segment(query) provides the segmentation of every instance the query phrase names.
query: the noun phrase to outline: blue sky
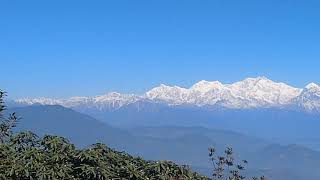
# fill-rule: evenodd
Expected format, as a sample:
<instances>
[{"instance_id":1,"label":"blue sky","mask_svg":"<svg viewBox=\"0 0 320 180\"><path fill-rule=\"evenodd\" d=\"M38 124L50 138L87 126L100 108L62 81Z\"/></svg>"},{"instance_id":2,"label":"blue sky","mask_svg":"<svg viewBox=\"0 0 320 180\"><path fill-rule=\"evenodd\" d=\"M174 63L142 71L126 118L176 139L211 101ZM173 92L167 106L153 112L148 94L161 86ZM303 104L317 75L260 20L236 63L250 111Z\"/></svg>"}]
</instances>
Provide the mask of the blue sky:
<instances>
[{"instance_id":1,"label":"blue sky","mask_svg":"<svg viewBox=\"0 0 320 180\"><path fill-rule=\"evenodd\" d=\"M53 1L25 1L3 0L0 4L0 56L1 68L0 88L8 91L11 98L44 96L55 97L66 97L78 95L97 95L112 91L131 93L141 93L161 83L188 87L200 80L219 80L226 83L237 81L246 77L265 76L276 81L282 81L294 86L303 87L309 82L320 83L320 1L273 0L231 1L226 0L190 1L185 0L137 1L124 0L104 1L57 0Z\"/></svg>"}]
</instances>

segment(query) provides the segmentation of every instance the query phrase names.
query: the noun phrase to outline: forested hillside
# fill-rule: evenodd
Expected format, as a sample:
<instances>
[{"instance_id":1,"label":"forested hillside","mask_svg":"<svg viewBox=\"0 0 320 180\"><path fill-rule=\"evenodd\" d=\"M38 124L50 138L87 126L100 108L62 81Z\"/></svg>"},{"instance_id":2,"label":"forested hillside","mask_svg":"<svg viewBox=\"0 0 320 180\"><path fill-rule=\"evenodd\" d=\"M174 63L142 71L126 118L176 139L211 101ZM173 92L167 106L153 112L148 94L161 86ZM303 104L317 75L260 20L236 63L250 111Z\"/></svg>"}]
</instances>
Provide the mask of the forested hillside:
<instances>
[{"instance_id":1,"label":"forested hillside","mask_svg":"<svg viewBox=\"0 0 320 180\"><path fill-rule=\"evenodd\" d=\"M41 138L29 131L16 133L13 133L12 130L19 120L14 113L7 118L4 112L6 108L3 101L4 94L1 90L0 99L0 116L1 120L0 129L0 179L92 179L169 179L209 179L191 171L189 167L185 166L179 166L172 162L168 161L147 161L137 157L133 157L124 152L119 152L112 149L103 144L98 143L83 149L78 149L65 138L56 136L45 135Z\"/></svg>"},{"instance_id":2,"label":"forested hillside","mask_svg":"<svg viewBox=\"0 0 320 180\"><path fill-rule=\"evenodd\" d=\"M1 179L209 179L205 177L193 172L186 166L179 166L169 161L146 161L139 157L135 158L124 152L118 152L109 148L102 144L94 144L88 148L79 150L65 138L54 136L46 136L39 138L34 134L30 132L23 132L13 136L5 143L1 143L0 148L0 175Z\"/></svg>"}]
</instances>

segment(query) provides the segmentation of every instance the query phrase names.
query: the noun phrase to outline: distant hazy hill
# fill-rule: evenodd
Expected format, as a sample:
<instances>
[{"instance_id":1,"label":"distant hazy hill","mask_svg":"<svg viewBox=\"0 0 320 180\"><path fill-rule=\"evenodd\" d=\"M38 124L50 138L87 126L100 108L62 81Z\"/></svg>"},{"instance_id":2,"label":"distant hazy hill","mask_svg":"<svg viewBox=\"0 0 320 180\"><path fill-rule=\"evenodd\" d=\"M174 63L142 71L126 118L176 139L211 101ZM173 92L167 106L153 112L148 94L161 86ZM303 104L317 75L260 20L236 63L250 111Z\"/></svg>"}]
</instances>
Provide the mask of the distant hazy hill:
<instances>
[{"instance_id":1,"label":"distant hazy hill","mask_svg":"<svg viewBox=\"0 0 320 180\"><path fill-rule=\"evenodd\" d=\"M136 128L131 130L130 132L141 137L152 137L159 140L160 139L166 141L163 146L165 151L171 148L172 152L176 151L177 155L172 153L170 157L178 162L188 159L196 170L205 174L210 174L210 169L206 161L206 157L197 156L190 156L190 154L203 154L206 146L212 144L219 149L222 150L227 146L232 146L236 154L235 153L237 159L245 159L249 161L248 174L252 176L259 174L267 175L269 179L284 180L289 180L320 179L320 169L319 165L320 159L320 152L311 150L302 146L294 145L288 145L270 144L270 142L260 139L229 131L219 130L214 130L198 127L149 127L147 128Z\"/></svg>"},{"instance_id":2,"label":"distant hazy hill","mask_svg":"<svg viewBox=\"0 0 320 180\"><path fill-rule=\"evenodd\" d=\"M117 127L123 127L156 126L200 126L212 129L224 129L238 132L267 139L279 139L279 142L290 143L305 143L302 141L297 141L301 139L320 139L320 134L317 129L320 125L320 114L284 109L271 108L265 109L216 109L214 110L205 108L182 106L169 107L164 105L156 105L152 104L146 105L149 110L139 111L135 111L136 103L114 111L99 112L95 111L84 112L102 121Z\"/></svg>"},{"instance_id":3,"label":"distant hazy hill","mask_svg":"<svg viewBox=\"0 0 320 180\"><path fill-rule=\"evenodd\" d=\"M80 146L91 144L97 142L102 142L106 143L112 147L124 149L125 145L129 143L134 143L134 139L126 132L112 127L93 118L89 116L61 106L57 105L48 105L44 106L40 105L31 106L12 108L8 110L11 112L16 112L19 117L21 117L16 129L17 131L24 130L30 130L40 135L49 134L64 136L70 138L71 141Z\"/></svg>"},{"instance_id":4,"label":"distant hazy hill","mask_svg":"<svg viewBox=\"0 0 320 180\"><path fill-rule=\"evenodd\" d=\"M253 175L265 174L274 179L320 179L320 171L317 164L320 160L320 153L306 148L294 145L284 146L273 144L273 145L266 141L230 131L222 130L215 130L198 127L181 127L184 125L176 126L140 127L124 130L118 129L101 122L89 116L61 106L34 106L22 107L10 109L11 112L17 112L21 119L17 130L31 130L41 134L54 134L68 137L78 145L86 145L100 141L105 143L119 150L124 150L135 155L140 155L147 159L161 160L173 160L181 164L188 164L197 170L209 175L211 166L208 160L207 153L207 147L214 146L221 150L227 146L232 146L238 159L245 159L249 160L249 172Z\"/></svg>"}]
</instances>

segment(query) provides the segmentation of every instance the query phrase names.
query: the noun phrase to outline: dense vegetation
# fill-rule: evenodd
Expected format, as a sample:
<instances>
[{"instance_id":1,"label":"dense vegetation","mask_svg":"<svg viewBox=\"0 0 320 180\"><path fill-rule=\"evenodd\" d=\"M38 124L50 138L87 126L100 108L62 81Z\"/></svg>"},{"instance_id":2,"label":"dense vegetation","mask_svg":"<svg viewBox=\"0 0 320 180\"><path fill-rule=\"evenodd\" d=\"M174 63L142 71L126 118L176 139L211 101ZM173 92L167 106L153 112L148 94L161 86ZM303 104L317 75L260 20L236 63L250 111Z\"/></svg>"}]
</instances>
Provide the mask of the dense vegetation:
<instances>
[{"instance_id":1,"label":"dense vegetation","mask_svg":"<svg viewBox=\"0 0 320 180\"><path fill-rule=\"evenodd\" d=\"M0 147L0 176L4 179L206 179L206 178L192 172L185 166L179 166L171 162L165 161L146 161L140 158L135 158L123 152L118 152L109 148L102 144L96 144L86 149L78 150L64 138L55 136L46 136L39 138L34 134L30 132L22 132L11 137L6 143L2 143Z\"/></svg>"},{"instance_id":2,"label":"dense vegetation","mask_svg":"<svg viewBox=\"0 0 320 180\"><path fill-rule=\"evenodd\" d=\"M118 152L110 148L103 144L98 143L84 149L78 149L65 138L56 136L45 135L44 137L39 137L35 134L29 131L25 132L13 133L11 129L15 127L18 119L14 113L6 117L4 113L6 108L3 99L6 94L0 91L0 179L16 179L20 180L29 179L73 179L97 180L110 179L139 179L143 180L150 179L169 180L192 179L196 180L209 179L208 177L202 176L194 172L187 166L179 166L170 161L146 161L139 157L133 157L124 152ZM239 173L244 170L243 166L238 165L234 167L235 163L232 156L232 149L228 148L225 152L225 156L217 156L214 149L210 148L209 156L214 165L213 174L213 179L239 180L246 178Z\"/></svg>"},{"instance_id":3,"label":"dense vegetation","mask_svg":"<svg viewBox=\"0 0 320 180\"><path fill-rule=\"evenodd\" d=\"M218 155L215 148L209 148L209 155L210 159L212 162L213 166L213 170L212 175L214 180L242 180L247 178L241 172L245 170L245 166L248 162L245 160L240 161L242 162L236 162L233 156L233 152L232 148L229 147L225 150L223 155ZM259 180L266 180L265 176L263 176L259 178L261 179ZM258 180L257 176L252 178L254 180Z\"/></svg>"}]
</instances>

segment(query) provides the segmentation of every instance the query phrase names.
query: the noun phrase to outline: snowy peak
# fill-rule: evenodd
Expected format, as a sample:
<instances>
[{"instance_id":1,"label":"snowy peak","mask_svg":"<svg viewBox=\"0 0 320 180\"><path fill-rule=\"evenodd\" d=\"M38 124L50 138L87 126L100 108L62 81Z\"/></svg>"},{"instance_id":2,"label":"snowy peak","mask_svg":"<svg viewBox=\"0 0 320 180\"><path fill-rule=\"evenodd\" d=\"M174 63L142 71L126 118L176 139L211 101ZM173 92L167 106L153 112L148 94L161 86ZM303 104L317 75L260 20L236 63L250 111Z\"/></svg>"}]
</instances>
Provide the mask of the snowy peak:
<instances>
[{"instance_id":1,"label":"snowy peak","mask_svg":"<svg viewBox=\"0 0 320 180\"><path fill-rule=\"evenodd\" d=\"M296 97L301 93L301 89L295 88L288 85L284 83L278 83L264 77L259 77L257 78L248 78L242 81L231 84L229 87L233 93L235 95L244 99L253 100L251 101L256 101L257 104L275 106L280 105L284 105L290 103L290 101Z\"/></svg>"},{"instance_id":2,"label":"snowy peak","mask_svg":"<svg viewBox=\"0 0 320 180\"><path fill-rule=\"evenodd\" d=\"M200 81L192 86L190 89L196 91L203 92L207 92L211 90L218 89L219 89L223 88L223 84L218 81L211 81L213 82L203 80L201 81Z\"/></svg>"},{"instance_id":3,"label":"snowy peak","mask_svg":"<svg viewBox=\"0 0 320 180\"><path fill-rule=\"evenodd\" d=\"M186 95L188 94L188 90L187 89L176 86L169 86L162 84L158 87L156 87L147 92L146 91L145 97L148 99L154 100L158 100L170 103L171 104L179 104L183 103L184 100Z\"/></svg>"},{"instance_id":4,"label":"snowy peak","mask_svg":"<svg viewBox=\"0 0 320 180\"><path fill-rule=\"evenodd\" d=\"M73 97L66 99L54 99L39 97L41 98L25 98L16 100L16 102L20 104L31 105L35 104L48 105L60 105L71 108L79 108L83 107L90 108L94 108L100 110L112 109L116 109L129 104L134 103L141 99L141 97L135 95L129 94L122 94L114 92L112 92L107 94L93 97Z\"/></svg>"},{"instance_id":5,"label":"snowy peak","mask_svg":"<svg viewBox=\"0 0 320 180\"><path fill-rule=\"evenodd\" d=\"M310 90L314 90L319 91L320 90L320 86L315 83L310 83L304 88Z\"/></svg>"},{"instance_id":6,"label":"snowy peak","mask_svg":"<svg viewBox=\"0 0 320 180\"><path fill-rule=\"evenodd\" d=\"M303 90L300 95L301 96L308 96L309 98L314 97L320 97L320 86L315 83L311 83L307 85Z\"/></svg>"},{"instance_id":7,"label":"snowy peak","mask_svg":"<svg viewBox=\"0 0 320 180\"><path fill-rule=\"evenodd\" d=\"M285 87L283 88L290 89L297 89L283 83L281 83L275 82L265 77L259 77L255 78L247 78L242 81L241 81L231 84L231 86L236 87L240 89L246 89L244 90L253 89L272 90L282 90L279 88Z\"/></svg>"},{"instance_id":8,"label":"snowy peak","mask_svg":"<svg viewBox=\"0 0 320 180\"><path fill-rule=\"evenodd\" d=\"M308 111L320 110L320 86L314 83L310 83L303 89L296 88L280 82L275 82L265 77L257 77L255 78L247 78L241 81L230 84L224 84L218 81L207 81L203 80L196 83L189 88L187 88L176 86L170 86L163 84L148 91L144 95L140 96L132 94L124 94L113 92L98 96L90 97L72 97L68 99L37 98L33 99L27 98L16 100L17 103L29 105L34 104L45 104L52 105L57 104L73 108L84 108L82 107L97 109L101 111L120 108L132 104L140 104L144 102L166 104L172 106L182 105L203 106L220 106L226 108L240 109L249 108L292 107L301 107Z\"/></svg>"},{"instance_id":9,"label":"snowy peak","mask_svg":"<svg viewBox=\"0 0 320 180\"><path fill-rule=\"evenodd\" d=\"M296 102L299 106L303 108L307 111L315 111L320 112L320 86L314 83L310 83L304 88L300 95L296 98Z\"/></svg>"},{"instance_id":10,"label":"snowy peak","mask_svg":"<svg viewBox=\"0 0 320 180\"><path fill-rule=\"evenodd\" d=\"M190 104L199 106L208 105L214 105L218 103L222 106L230 108L241 108L264 107L270 107L289 104L292 100L300 94L301 89L295 88L282 83L277 83L264 77L259 77L255 78L248 78L232 84L223 84L218 81L205 81L203 80L195 84L188 89L175 86L173 87L160 85L160 86L151 90L146 93L146 97L167 102L171 104Z\"/></svg>"},{"instance_id":11,"label":"snowy peak","mask_svg":"<svg viewBox=\"0 0 320 180\"><path fill-rule=\"evenodd\" d=\"M235 83L247 83L252 84L252 83L254 84L260 81L266 82L269 83L274 83L273 81L263 76L257 76L259 77L251 78L247 78L241 81Z\"/></svg>"},{"instance_id":12,"label":"snowy peak","mask_svg":"<svg viewBox=\"0 0 320 180\"><path fill-rule=\"evenodd\" d=\"M19 104L31 105L35 104L48 105L54 105L61 104L62 102L62 100L58 99L54 99L42 97L38 98L24 98L16 100L15 102Z\"/></svg>"}]
</instances>

